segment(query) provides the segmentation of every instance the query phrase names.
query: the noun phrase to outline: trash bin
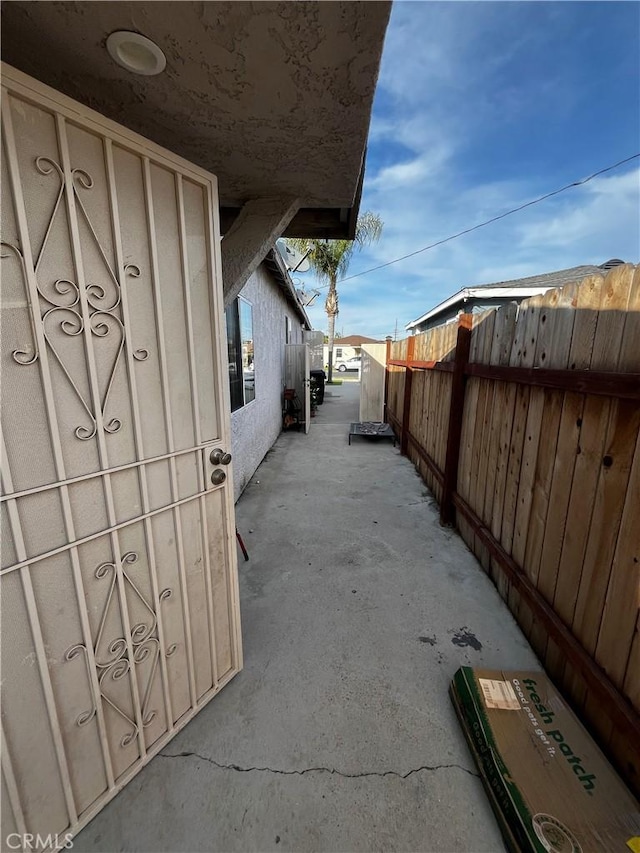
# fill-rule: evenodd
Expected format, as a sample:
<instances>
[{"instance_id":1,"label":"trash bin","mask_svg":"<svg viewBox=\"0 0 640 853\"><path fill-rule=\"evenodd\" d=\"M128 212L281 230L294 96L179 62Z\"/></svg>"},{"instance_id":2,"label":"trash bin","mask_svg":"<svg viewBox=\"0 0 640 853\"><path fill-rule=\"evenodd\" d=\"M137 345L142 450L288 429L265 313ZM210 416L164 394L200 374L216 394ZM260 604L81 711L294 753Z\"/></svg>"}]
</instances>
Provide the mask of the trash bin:
<instances>
[{"instance_id":1,"label":"trash bin","mask_svg":"<svg viewBox=\"0 0 640 853\"><path fill-rule=\"evenodd\" d=\"M310 370L310 377L312 385L313 387L314 382L317 388L317 401L319 405L323 403L324 397L325 384L326 376L323 370Z\"/></svg>"}]
</instances>

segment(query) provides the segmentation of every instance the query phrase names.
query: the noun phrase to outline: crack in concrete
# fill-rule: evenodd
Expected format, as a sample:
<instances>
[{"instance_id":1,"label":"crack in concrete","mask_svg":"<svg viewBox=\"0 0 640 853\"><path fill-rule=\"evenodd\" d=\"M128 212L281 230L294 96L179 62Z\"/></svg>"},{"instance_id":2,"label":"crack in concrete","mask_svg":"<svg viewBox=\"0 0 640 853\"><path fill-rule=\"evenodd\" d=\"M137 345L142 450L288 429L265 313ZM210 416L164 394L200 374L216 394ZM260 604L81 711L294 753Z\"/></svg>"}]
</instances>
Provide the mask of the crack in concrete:
<instances>
[{"instance_id":1,"label":"crack in concrete","mask_svg":"<svg viewBox=\"0 0 640 853\"><path fill-rule=\"evenodd\" d=\"M166 758L188 758L193 757L207 762L220 769L232 770L245 773L254 772L266 772L280 775L291 776L295 775L302 776L311 773L326 773L346 778L386 777L393 776L403 780L418 773L426 771L436 771L444 769L458 769L475 778L480 778L479 774L461 765L453 763L452 764L424 765L403 773L392 770L381 772L370 771L359 773L348 773L322 766L306 768L301 770L284 770L267 767L243 767L236 764L225 764L218 762L211 758L193 751L183 751L175 754L161 752L157 755Z\"/></svg>"}]
</instances>

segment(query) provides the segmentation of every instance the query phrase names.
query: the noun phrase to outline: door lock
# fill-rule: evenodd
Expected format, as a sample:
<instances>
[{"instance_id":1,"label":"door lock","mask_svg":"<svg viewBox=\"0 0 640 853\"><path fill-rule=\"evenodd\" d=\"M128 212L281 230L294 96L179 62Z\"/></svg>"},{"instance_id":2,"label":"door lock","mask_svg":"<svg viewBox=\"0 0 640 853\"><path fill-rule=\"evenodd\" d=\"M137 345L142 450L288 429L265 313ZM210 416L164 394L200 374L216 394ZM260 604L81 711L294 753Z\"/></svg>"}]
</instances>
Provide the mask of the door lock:
<instances>
[{"instance_id":1,"label":"door lock","mask_svg":"<svg viewBox=\"0 0 640 853\"><path fill-rule=\"evenodd\" d=\"M215 448L217 449L212 450L209 457L211 464L216 465L222 464L223 465L229 465L232 460L232 456L231 453L226 452L219 448Z\"/></svg>"},{"instance_id":2,"label":"door lock","mask_svg":"<svg viewBox=\"0 0 640 853\"><path fill-rule=\"evenodd\" d=\"M213 485L221 485L226 479L226 474L222 469L217 469L211 473L211 481Z\"/></svg>"}]
</instances>

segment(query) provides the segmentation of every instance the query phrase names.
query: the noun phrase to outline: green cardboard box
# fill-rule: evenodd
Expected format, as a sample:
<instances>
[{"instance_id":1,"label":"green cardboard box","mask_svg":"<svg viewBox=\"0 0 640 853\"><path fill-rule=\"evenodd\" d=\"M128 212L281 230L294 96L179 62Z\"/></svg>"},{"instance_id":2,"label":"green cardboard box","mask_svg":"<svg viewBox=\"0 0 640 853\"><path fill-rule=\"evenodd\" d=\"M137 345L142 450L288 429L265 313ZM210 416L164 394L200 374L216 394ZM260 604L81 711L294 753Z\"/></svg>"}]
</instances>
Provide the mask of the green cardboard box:
<instances>
[{"instance_id":1,"label":"green cardboard box","mask_svg":"<svg viewBox=\"0 0 640 853\"><path fill-rule=\"evenodd\" d=\"M450 690L453 703L509 849L518 853L640 853L640 807L544 672L490 671L463 667L455 674Z\"/></svg>"}]
</instances>

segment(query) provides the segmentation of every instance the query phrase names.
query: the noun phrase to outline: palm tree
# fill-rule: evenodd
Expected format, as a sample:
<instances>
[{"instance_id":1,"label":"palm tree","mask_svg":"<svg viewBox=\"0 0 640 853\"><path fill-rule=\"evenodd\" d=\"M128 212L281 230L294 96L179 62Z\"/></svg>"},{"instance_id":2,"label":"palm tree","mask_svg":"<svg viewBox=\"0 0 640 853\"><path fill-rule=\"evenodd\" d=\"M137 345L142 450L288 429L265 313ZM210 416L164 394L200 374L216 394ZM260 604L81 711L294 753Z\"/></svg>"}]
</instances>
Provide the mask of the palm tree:
<instances>
[{"instance_id":1,"label":"palm tree","mask_svg":"<svg viewBox=\"0 0 640 853\"><path fill-rule=\"evenodd\" d=\"M335 334L335 321L339 311L337 285L338 278L345 277L354 249L360 249L379 239L382 233L383 223L378 214L367 212L358 217L354 240L319 240L291 239L289 242L302 253L306 253L311 267L315 272L319 280L327 283L329 288L325 303L325 309L328 319L328 382L332 382L333 358L333 350Z\"/></svg>"}]
</instances>

